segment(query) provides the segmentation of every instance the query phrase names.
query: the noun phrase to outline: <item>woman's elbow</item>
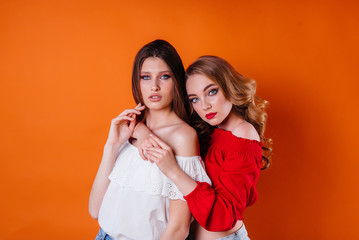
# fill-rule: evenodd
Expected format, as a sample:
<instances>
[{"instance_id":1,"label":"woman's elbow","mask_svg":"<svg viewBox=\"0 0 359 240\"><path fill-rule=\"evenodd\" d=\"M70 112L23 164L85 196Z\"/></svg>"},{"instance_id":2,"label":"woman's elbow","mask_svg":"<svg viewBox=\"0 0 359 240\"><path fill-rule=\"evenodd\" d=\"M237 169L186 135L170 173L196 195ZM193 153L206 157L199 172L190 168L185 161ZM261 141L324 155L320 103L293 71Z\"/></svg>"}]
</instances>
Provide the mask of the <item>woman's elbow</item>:
<instances>
[{"instance_id":1,"label":"woman's elbow","mask_svg":"<svg viewBox=\"0 0 359 240\"><path fill-rule=\"evenodd\" d=\"M178 240L186 239L186 238L189 234L189 226L186 225L188 224L173 224L169 223L166 228L161 238L161 240L169 239Z\"/></svg>"},{"instance_id":2,"label":"woman's elbow","mask_svg":"<svg viewBox=\"0 0 359 240\"><path fill-rule=\"evenodd\" d=\"M186 239L188 237L189 233L189 228L183 228L179 230L179 235L181 236L181 240L183 236L183 239Z\"/></svg>"},{"instance_id":3,"label":"woman's elbow","mask_svg":"<svg viewBox=\"0 0 359 240\"><path fill-rule=\"evenodd\" d=\"M96 220L98 219L99 211L98 209L90 205L89 206L88 210L91 217Z\"/></svg>"},{"instance_id":4,"label":"woman's elbow","mask_svg":"<svg viewBox=\"0 0 359 240\"><path fill-rule=\"evenodd\" d=\"M187 224L183 224L179 226L176 226L175 230L173 231L177 234L178 238L176 239L185 239L189 234L189 224L187 227Z\"/></svg>"},{"instance_id":5,"label":"woman's elbow","mask_svg":"<svg viewBox=\"0 0 359 240\"><path fill-rule=\"evenodd\" d=\"M176 226L174 233L175 232L177 234L178 238L176 239L184 239L189 235L190 225L184 224L183 224Z\"/></svg>"},{"instance_id":6,"label":"woman's elbow","mask_svg":"<svg viewBox=\"0 0 359 240\"><path fill-rule=\"evenodd\" d=\"M98 220L98 214L97 214L90 212L90 216L95 220Z\"/></svg>"}]
</instances>

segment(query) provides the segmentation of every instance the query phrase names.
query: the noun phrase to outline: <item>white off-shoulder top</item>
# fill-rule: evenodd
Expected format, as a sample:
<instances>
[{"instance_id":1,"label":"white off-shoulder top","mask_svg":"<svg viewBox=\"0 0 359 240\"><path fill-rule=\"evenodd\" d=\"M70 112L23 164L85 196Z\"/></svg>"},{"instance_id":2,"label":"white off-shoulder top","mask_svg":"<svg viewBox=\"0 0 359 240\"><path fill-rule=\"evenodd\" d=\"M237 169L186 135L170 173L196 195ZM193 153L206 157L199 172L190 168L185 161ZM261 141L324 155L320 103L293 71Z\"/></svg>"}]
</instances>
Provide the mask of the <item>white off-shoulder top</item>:
<instances>
[{"instance_id":1,"label":"white off-shoulder top","mask_svg":"<svg viewBox=\"0 0 359 240\"><path fill-rule=\"evenodd\" d=\"M155 240L159 239L167 225L169 218L169 199L180 199L185 201L181 193L172 181L165 176L159 169L156 164L149 161L144 161L140 156L136 147L132 145L127 141L121 147L112 172L109 177L110 183L104 197L99 213L98 221L100 226L105 232L116 240ZM185 157L175 156L180 167L191 177L197 181L211 183L205 171L203 162L200 156Z\"/></svg>"}]
</instances>

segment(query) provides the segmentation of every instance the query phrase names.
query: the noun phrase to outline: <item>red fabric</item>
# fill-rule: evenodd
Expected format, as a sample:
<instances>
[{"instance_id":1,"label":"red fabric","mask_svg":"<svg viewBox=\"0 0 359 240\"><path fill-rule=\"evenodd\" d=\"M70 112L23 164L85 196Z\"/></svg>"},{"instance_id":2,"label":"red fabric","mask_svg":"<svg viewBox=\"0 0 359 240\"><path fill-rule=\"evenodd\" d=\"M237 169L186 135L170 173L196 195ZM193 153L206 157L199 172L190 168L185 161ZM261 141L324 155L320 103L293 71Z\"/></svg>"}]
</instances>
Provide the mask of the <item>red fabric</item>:
<instances>
[{"instance_id":1,"label":"red fabric","mask_svg":"<svg viewBox=\"0 0 359 240\"><path fill-rule=\"evenodd\" d=\"M246 207L252 205L257 199L258 195L255 187L258 179L261 165L262 153L262 143L254 140L250 140L236 137L231 132L220 129L215 129L211 137L210 147L205 158L206 171L212 182L212 187L208 183L198 182L197 186L191 193L183 197L186 199L191 212L201 226L210 231L226 231L232 229L238 220L242 220L244 211Z\"/></svg>"}]
</instances>

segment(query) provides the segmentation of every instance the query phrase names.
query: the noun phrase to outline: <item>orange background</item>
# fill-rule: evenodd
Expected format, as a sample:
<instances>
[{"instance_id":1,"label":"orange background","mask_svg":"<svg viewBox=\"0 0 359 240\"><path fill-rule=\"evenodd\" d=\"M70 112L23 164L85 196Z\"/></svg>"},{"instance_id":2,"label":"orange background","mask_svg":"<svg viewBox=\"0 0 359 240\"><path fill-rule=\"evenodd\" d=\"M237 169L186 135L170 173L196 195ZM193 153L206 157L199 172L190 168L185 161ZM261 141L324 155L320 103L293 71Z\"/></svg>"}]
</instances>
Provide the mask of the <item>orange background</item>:
<instances>
[{"instance_id":1,"label":"orange background","mask_svg":"<svg viewBox=\"0 0 359 240\"><path fill-rule=\"evenodd\" d=\"M125 108L135 106L131 94L130 78L133 59L140 47L157 38L166 39L174 45L182 57L186 67L197 57L204 54L218 55L228 60L241 73L258 81L258 95L270 101L267 136L274 139L273 166L262 173L258 186L260 197L257 203L246 211L246 225L252 239L290 240L295 239L359 239L358 147L358 41L358 2L342 0L322 1L216 1L125 1L4 1L0 1L0 46L1 166L0 170L1 192L0 204L1 216L0 225L1 239L94 239L98 229L97 221L91 219L87 211L89 192L100 161L111 119Z\"/></svg>"}]
</instances>

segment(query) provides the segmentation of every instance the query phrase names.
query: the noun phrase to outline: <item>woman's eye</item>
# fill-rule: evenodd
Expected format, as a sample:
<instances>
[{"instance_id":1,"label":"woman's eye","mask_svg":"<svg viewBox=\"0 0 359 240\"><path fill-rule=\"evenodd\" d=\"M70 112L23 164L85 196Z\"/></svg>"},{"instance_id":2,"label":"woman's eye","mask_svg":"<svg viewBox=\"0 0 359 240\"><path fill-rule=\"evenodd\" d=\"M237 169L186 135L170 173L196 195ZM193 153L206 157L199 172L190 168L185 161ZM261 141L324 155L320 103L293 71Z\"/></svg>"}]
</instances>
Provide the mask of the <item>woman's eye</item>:
<instances>
[{"instance_id":1,"label":"woman's eye","mask_svg":"<svg viewBox=\"0 0 359 240\"><path fill-rule=\"evenodd\" d=\"M210 91L209 92L208 94L211 96L214 95L218 92L218 89L213 89Z\"/></svg>"},{"instance_id":2,"label":"woman's eye","mask_svg":"<svg viewBox=\"0 0 359 240\"><path fill-rule=\"evenodd\" d=\"M199 99L197 98L194 98L190 99L191 104L192 103L195 103L199 101Z\"/></svg>"},{"instance_id":3,"label":"woman's eye","mask_svg":"<svg viewBox=\"0 0 359 240\"><path fill-rule=\"evenodd\" d=\"M150 80L150 76L146 75L141 75L141 77L140 78L144 80Z\"/></svg>"},{"instance_id":4,"label":"woman's eye","mask_svg":"<svg viewBox=\"0 0 359 240\"><path fill-rule=\"evenodd\" d=\"M165 74L161 76L162 77L160 78L165 80L171 78L171 75L167 74Z\"/></svg>"}]
</instances>

